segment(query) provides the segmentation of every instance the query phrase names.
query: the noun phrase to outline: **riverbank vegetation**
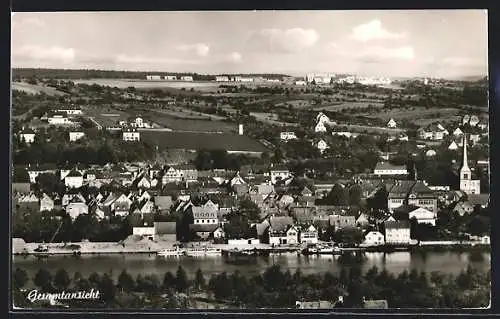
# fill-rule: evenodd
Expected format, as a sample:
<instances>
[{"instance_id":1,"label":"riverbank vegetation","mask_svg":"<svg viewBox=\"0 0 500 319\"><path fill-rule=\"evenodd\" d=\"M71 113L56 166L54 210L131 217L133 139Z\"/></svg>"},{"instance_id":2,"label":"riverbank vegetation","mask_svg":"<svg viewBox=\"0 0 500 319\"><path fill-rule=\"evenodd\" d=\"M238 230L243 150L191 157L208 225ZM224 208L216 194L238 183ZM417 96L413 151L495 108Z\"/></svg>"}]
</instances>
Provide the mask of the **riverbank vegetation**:
<instances>
[{"instance_id":1,"label":"riverbank vegetation","mask_svg":"<svg viewBox=\"0 0 500 319\"><path fill-rule=\"evenodd\" d=\"M470 266L457 275L434 272L403 271L398 276L374 267L363 275L360 268L356 266L348 270L344 269L338 274L331 273L304 275L298 269L294 274L275 265L258 275L246 276L238 271L231 274L225 272L213 275L207 280L199 268L193 278L189 278L183 268L179 267L176 273L166 272L162 279L153 274L140 274L134 279L125 269L120 273L115 281L112 273L93 273L87 278L76 272L72 279L65 269L60 269L54 274L46 269L40 269L33 278L28 278L27 271L18 267L13 273L13 284L14 304L19 307L47 307L47 304L28 302L27 295L32 287L44 292L100 290L100 300L69 301L70 308L112 308L143 309L147 308L182 309L196 309L208 307L233 308L294 308L296 301L308 301L329 300L335 302L342 296L344 301L337 307L350 308L360 308L364 299L388 300L389 308L465 308L488 307L490 299L491 279L490 271L482 272Z\"/></svg>"}]
</instances>

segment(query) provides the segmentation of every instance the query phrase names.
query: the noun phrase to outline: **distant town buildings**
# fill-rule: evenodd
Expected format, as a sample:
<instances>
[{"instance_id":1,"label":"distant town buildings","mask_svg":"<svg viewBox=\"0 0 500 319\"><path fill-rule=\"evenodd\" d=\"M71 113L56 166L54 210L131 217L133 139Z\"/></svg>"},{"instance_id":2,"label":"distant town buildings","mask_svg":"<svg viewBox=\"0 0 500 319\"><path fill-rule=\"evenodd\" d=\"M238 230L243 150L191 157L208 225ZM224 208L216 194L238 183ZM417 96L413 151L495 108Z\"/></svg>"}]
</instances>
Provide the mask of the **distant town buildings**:
<instances>
[{"instance_id":1,"label":"distant town buildings","mask_svg":"<svg viewBox=\"0 0 500 319\"><path fill-rule=\"evenodd\" d=\"M229 82L229 77L227 76L216 76L216 82Z\"/></svg>"},{"instance_id":2,"label":"distant town buildings","mask_svg":"<svg viewBox=\"0 0 500 319\"><path fill-rule=\"evenodd\" d=\"M161 80L161 76L159 75L146 75L146 79L149 80L157 80L157 81Z\"/></svg>"},{"instance_id":3,"label":"distant town buildings","mask_svg":"<svg viewBox=\"0 0 500 319\"><path fill-rule=\"evenodd\" d=\"M191 76L181 76L181 81L191 82L193 81L193 77Z\"/></svg>"}]
</instances>

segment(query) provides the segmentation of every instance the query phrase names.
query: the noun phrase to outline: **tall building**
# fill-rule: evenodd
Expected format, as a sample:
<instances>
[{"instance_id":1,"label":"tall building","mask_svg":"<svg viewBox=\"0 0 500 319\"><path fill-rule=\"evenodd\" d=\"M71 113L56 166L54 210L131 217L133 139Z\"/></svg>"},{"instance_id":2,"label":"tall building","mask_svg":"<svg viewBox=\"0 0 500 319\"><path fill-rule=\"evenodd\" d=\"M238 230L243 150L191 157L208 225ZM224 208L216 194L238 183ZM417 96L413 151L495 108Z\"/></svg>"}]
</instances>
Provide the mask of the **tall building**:
<instances>
[{"instance_id":1,"label":"tall building","mask_svg":"<svg viewBox=\"0 0 500 319\"><path fill-rule=\"evenodd\" d=\"M480 180L473 180L471 174L472 176L471 170L468 165L467 148L467 137L464 133L463 142L463 162L462 167L460 171L460 190L468 194L480 194Z\"/></svg>"}]
</instances>

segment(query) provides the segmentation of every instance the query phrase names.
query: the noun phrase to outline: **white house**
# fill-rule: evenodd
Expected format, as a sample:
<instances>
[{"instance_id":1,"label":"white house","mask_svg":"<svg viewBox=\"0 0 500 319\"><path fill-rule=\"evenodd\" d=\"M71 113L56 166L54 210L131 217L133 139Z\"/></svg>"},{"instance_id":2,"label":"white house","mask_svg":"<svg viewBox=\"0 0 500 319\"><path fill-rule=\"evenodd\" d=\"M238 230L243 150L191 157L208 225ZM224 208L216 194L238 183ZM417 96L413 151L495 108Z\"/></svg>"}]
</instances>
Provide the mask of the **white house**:
<instances>
[{"instance_id":1,"label":"white house","mask_svg":"<svg viewBox=\"0 0 500 319\"><path fill-rule=\"evenodd\" d=\"M205 207L200 207L192 206L193 221L194 219L193 224L212 224L216 225L220 223L219 222L217 214L217 210Z\"/></svg>"},{"instance_id":2,"label":"white house","mask_svg":"<svg viewBox=\"0 0 500 319\"><path fill-rule=\"evenodd\" d=\"M322 132L326 132L327 130L325 124L322 122L318 122L315 127L315 132L317 133Z\"/></svg>"},{"instance_id":3,"label":"white house","mask_svg":"<svg viewBox=\"0 0 500 319\"><path fill-rule=\"evenodd\" d=\"M458 146L456 142L454 140L448 147L449 150L457 150L458 148Z\"/></svg>"},{"instance_id":4,"label":"white house","mask_svg":"<svg viewBox=\"0 0 500 319\"><path fill-rule=\"evenodd\" d=\"M73 142L78 140L84 137L85 135L85 133L84 132L76 131L72 131L70 132L69 133L69 138L70 142Z\"/></svg>"},{"instance_id":5,"label":"white house","mask_svg":"<svg viewBox=\"0 0 500 319\"><path fill-rule=\"evenodd\" d=\"M88 214L88 207L85 202L81 202L78 198L74 198L66 207L66 213L70 216L72 220L74 220L80 215L84 214Z\"/></svg>"},{"instance_id":6,"label":"white house","mask_svg":"<svg viewBox=\"0 0 500 319\"><path fill-rule=\"evenodd\" d=\"M139 141L140 139L140 132L136 131L138 130L130 129L126 129L128 130L123 131L122 136L123 140L126 141Z\"/></svg>"},{"instance_id":7,"label":"white house","mask_svg":"<svg viewBox=\"0 0 500 319\"><path fill-rule=\"evenodd\" d=\"M315 144L316 148L321 152L319 153L324 153L325 150L329 148L328 144L322 139L320 140Z\"/></svg>"},{"instance_id":8,"label":"white house","mask_svg":"<svg viewBox=\"0 0 500 319\"><path fill-rule=\"evenodd\" d=\"M410 227L408 221L384 221L385 231L385 240L386 244L398 245L402 245L409 244L411 240L410 235Z\"/></svg>"},{"instance_id":9,"label":"white house","mask_svg":"<svg viewBox=\"0 0 500 319\"><path fill-rule=\"evenodd\" d=\"M72 122L70 120L70 119L63 115L52 115L54 116L50 117L47 119L49 124L54 125L65 125L72 124Z\"/></svg>"},{"instance_id":10,"label":"white house","mask_svg":"<svg viewBox=\"0 0 500 319\"><path fill-rule=\"evenodd\" d=\"M193 81L193 77L191 76L182 76L181 79L181 81Z\"/></svg>"},{"instance_id":11,"label":"white house","mask_svg":"<svg viewBox=\"0 0 500 319\"><path fill-rule=\"evenodd\" d=\"M33 129L25 129L23 128L19 135L20 136L20 140L25 142L26 144L30 144L34 142L36 134Z\"/></svg>"},{"instance_id":12,"label":"white house","mask_svg":"<svg viewBox=\"0 0 500 319\"><path fill-rule=\"evenodd\" d=\"M307 226L309 227L302 227L300 230L300 243L317 244L318 242L318 230L312 225Z\"/></svg>"},{"instance_id":13,"label":"white house","mask_svg":"<svg viewBox=\"0 0 500 319\"><path fill-rule=\"evenodd\" d=\"M471 116L470 117L469 124L474 127L480 122L480 121L478 117L479 116L473 115Z\"/></svg>"},{"instance_id":14,"label":"white house","mask_svg":"<svg viewBox=\"0 0 500 319\"><path fill-rule=\"evenodd\" d=\"M431 157L436 156L437 152L431 149L429 150L427 150L426 153L425 153L427 157Z\"/></svg>"},{"instance_id":15,"label":"white house","mask_svg":"<svg viewBox=\"0 0 500 319\"><path fill-rule=\"evenodd\" d=\"M392 118L388 121L387 126L389 128L396 128L397 126L397 124L393 118Z\"/></svg>"},{"instance_id":16,"label":"white house","mask_svg":"<svg viewBox=\"0 0 500 319\"><path fill-rule=\"evenodd\" d=\"M295 132L281 132L280 135L280 139L284 141L286 141L290 140L297 139Z\"/></svg>"},{"instance_id":17,"label":"white house","mask_svg":"<svg viewBox=\"0 0 500 319\"><path fill-rule=\"evenodd\" d=\"M295 81L295 85L300 86L305 86L306 84L306 82L302 80L297 80L299 81Z\"/></svg>"},{"instance_id":18,"label":"white house","mask_svg":"<svg viewBox=\"0 0 500 319\"><path fill-rule=\"evenodd\" d=\"M324 114L325 113L320 112L316 117L316 123L329 123L330 121L329 117Z\"/></svg>"},{"instance_id":19,"label":"white house","mask_svg":"<svg viewBox=\"0 0 500 319\"><path fill-rule=\"evenodd\" d=\"M68 107L70 108L66 108L57 110L57 112L64 113L68 115L82 115L83 113L83 112L80 108L74 107Z\"/></svg>"},{"instance_id":20,"label":"white house","mask_svg":"<svg viewBox=\"0 0 500 319\"><path fill-rule=\"evenodd\" d=\"M66 187L73 188L79 188L83 186L83 184L84 178L82 173L76 170L72 170L71 172L64 177L64 180Z\"/></svg>"},{"instance_id":21,"label":"white house","mask_svg":"<svg viewBox=\"0 0 500 319\"><path fill-rule=\"evenodd\" d=\"M411 219L415 218L419 224L430 224L433 226L437 225L436 224L437 214L424 208L420 207L416 208L416 209L409 211L409 219Z\"/></svg>"},{"instance_id":22,"label":"white house","mask_svg":"<svg viewBox=\"0 0 500 319\"><path fill-rule=\"evenodd\" d=\"M54 200L44 193L42 196L42 198L40 200L40 212L45 211L50 211L54 209Z\"/></svg>"},{"instance_id":23,"label":"white house","mask_svg":"<svg viewBox=\"0 0 500 319\"><path fill-rule=\"evenodd\" d=\"M164 80L170 81L174 81L177 80L177 76L170 75L166 75L165 77L164 75Z\"/></svg>"},{"instance_id":24,"label":"white house","mask_svg":"<svg viewBox=\"0 0 500 319\"><path fill-rule=\"evenodd\" d=\"M463 135L463 131L458 127L453 131L453 135L457 137L461 136Z\"/></svg>"},{"instance_id":25,"label":"white house","mask_svg":"<svg viewBox=\"0 0 500 319\"><path fill-rule=\"evenodd\" d=\"M275 184L279 181L282 180L284 180L292 176L290 171L287 169L274 169L270 171L271 184L272 182L273 186Z\"/></svg>"},{"instance_id":26,"label":"white house","mask_svg":"<svg viewBox=\"0 0 500 319\"><path fill-rule=\"evenodd\" d=\"M282 231L275 231L271 229L270 228L269 239L269 243L272 245L278 245L297 244L299 241L299 230L293 225L289 225L284 232Z\"/></svg>"},{"instance_id":27,"label":"white house","mask_svg":"<svg viewBox=\"0 0 500 319\"><path fill-rule=\"evenodd\" d=\"M366 247L375 246L380 246L385 244L384 235L378 231L369 231L365 236L364 240L361 245L362 246L368 246Z\"/></svg>"},{"instance_id":28,"label":"white house","mask_svg":"<svg viewBox=\"0 0 500 319\"><path fill-rule=\"evenodd\" d=\"M218 82L229 82L229 77L227 76L216 76L215 81Z\"/></svg>"}]
</instances>

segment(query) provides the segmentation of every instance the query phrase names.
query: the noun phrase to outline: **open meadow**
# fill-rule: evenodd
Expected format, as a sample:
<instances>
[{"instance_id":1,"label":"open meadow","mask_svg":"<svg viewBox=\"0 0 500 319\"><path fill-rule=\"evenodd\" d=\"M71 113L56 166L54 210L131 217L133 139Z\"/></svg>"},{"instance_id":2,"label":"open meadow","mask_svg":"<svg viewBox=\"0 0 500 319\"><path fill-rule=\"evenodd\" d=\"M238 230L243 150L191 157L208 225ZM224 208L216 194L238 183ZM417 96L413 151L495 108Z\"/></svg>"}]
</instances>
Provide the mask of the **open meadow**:
<instances>
[{"instance_id":1,"label":"open meadow","mask_svg":"<svg viewBox=\"0 0 500 319\"><path fill-rule=\"evenodd\" d=\"M31 94L38 94L43 92L44 93L48 95L57 96L62 96L67 94L64 92L58 91L57 89L50 87L42 85L35 85L22 82L13 82L12 85L12 90L17 90L25 92Z\"/></svg>"}]
</instances>

